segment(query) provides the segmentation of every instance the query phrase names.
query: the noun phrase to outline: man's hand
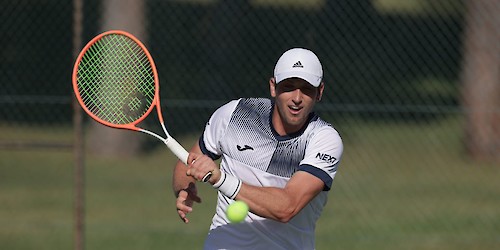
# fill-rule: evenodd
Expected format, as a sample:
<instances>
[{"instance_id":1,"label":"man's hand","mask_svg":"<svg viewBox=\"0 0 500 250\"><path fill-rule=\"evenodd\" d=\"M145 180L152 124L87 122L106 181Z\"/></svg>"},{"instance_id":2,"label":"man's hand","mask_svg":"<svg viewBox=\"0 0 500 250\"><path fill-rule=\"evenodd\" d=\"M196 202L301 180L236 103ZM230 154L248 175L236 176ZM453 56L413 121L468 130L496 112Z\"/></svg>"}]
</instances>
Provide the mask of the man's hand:
<instances>
[{"instance_id":1,"label":"man's hand","mask_svg":"<svg viewBox=\"0 0 500 250\"><path fill-rule=\"evenodd\" d=\"M197 189L194 183L190 183L188 188L182 190L178 193L176 201L176 206L179 217L185 222L183 223L189 223L189 219L187 218L187 214L191 212L192 212L194 202L198 203L202 203L201 202L200 196L199 198L197 194Z\"/></svg>"},{"instance_id":2,"label":"man's hand","mask_svg":"<svg viewBox=\"0 0 500 250\"><path fill-rule=\"evenodd\" d=\"M220 177L220 172L219 167L212 159L205 155L201 154L190 153L188 157L188 162L191 162L188 166L188 170L187 170L185 175L190 176L199 181L202 181L204 177L209 173L211 173L211 178L207 181L212 185L218 181Z\"/></svg>"}]
</instances>

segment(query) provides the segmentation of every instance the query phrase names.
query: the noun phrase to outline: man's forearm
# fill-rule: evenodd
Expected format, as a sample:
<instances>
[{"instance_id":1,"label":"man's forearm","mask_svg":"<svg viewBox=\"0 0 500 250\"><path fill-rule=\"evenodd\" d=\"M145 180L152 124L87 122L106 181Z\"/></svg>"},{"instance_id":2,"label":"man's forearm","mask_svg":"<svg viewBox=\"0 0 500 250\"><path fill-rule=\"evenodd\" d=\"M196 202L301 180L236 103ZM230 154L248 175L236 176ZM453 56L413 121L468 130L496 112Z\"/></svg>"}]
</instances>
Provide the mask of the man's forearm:
<instances>
[{"instance_id":1,"label":"man's forearm","mask_svg":"<svg viewBox=\"0 0 500 250\"><path fill-rule=\"evenodd\" d=\"M191 177L186 175L186 173L187 167L181 162L179 160L175 167L173 172L172 187L174 193L177 198L178 193L182 190L188 189L191 185L195 183L196 181L195 179Z\"/></svg>"},{"instance_id":2,"label":"man's forearm","mask_svg":"<svg viewBox=\"0 0 500 250\"><path fill-rule=\"evenodd\" d=\"M318 178L305 172L298 172L290 180L284 188L268 187L259 187L243 184L240 191L236 197L237 200L245 201L250 207L252 212L260 216L275 220L282 222L287 222L291 219L311 201L316 195L322 191L324 183Z\"/></svg>"}]
</instances>

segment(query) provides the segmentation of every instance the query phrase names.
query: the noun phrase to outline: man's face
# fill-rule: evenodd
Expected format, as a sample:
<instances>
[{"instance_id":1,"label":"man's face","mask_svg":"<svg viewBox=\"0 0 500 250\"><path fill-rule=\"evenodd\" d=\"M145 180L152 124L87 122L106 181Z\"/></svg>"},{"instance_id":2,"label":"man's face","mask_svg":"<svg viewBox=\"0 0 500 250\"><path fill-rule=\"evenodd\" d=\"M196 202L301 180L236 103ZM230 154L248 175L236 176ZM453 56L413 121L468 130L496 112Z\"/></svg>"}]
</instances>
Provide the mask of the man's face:
<instances>
[{"instance_id":1,"label":"man's face","mask_svg":"<svg viewBox=\"0 0 500 250\"><path fill-rule=\"evenodd\" d=\"M275 98L275 109L273 115L273 124L277 132L281 135L288 134L296 132L302 128L307 120L309 115L312 111L315 104L320 98L323 90L323 84L318 88L314 87L304 80L299 78L289 78L275 85L273 80L270 82L271 96Z\"/></svg>"}]
</instances>

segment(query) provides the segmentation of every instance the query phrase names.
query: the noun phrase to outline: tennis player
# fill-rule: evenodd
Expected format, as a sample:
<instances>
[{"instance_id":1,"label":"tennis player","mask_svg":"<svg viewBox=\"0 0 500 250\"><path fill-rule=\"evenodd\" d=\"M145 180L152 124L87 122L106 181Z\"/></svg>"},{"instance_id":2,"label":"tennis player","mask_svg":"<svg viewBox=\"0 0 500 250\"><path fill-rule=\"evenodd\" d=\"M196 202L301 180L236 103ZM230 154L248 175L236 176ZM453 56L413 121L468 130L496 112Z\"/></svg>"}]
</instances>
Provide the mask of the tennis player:
<instances>
[{"instance_id":1,"label":"tennis player","mask_svg":"<svg viewBox=\"0 0 500 250\"><path fill-rule=\"evenodd\" d=\"M312 111L315 105L321 99L324 88L322 64L312 51L300 48L294 48L285 52L276 63L273 76L269 82L271 99L261 98L253 98L233 100L217 109L211 116L199 141L190 151L188 168L181 162L177 163L174 172L173 189L177 197L176 205L179 216L185 223L189 222L187 214L192 212L193 202L200 202L195 183L203 179L208 173L212 173L209 183L218 190L217 208L207 237L204 244L204 249L315 249L315 225L327 201L327 193L331 188L343 151L343 144L338 132L329 124ZM250 212L243 223L230 224L225 214L226 208L235 200L240 200L249 204ZM220 158L220 167L213 161Z\"/></svg>"}]
</instances>

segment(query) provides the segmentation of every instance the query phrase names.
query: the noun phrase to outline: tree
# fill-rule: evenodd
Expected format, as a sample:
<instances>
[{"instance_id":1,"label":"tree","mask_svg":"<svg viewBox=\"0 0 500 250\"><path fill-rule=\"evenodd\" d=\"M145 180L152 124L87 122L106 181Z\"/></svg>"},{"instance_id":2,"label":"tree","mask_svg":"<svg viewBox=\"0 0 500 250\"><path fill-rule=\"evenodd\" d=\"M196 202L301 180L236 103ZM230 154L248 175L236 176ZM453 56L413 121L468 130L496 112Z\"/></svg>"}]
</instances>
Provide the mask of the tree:
<instances>
[{"instance_id":1,"label":"tree","mask_svg":"<svg viewBox=\"0 0 500 250\"><path fill-rule=\"evenodd\" d=\"M144 0L107 0L103 2L102 26L100 30L105 31L115 29L119 29L124 30L144 41L145 37L145 25L144 21L145 5ZM128 131L109 128L95 122L92 122L89 133L89 151L99 154L109 154L128 155L138 153L144 140L144 135L137 133Z\"/></svg>"},{"instance_id":2,"label":"tree","mask_svg":"<svg viewBox=\"0 0 500 250\"><path fill-rule=\"evenodd\" d=\"M468 0L466 5L467 9L466 20L466 25L464 35L464 56L462 77L463 85L462 93L463 101L462 105L466 114L465 134L466 134L465 140L466 148L471 157L478 160L500 160L500 14L500 0Z\"/></svg>"}]
</instances>

